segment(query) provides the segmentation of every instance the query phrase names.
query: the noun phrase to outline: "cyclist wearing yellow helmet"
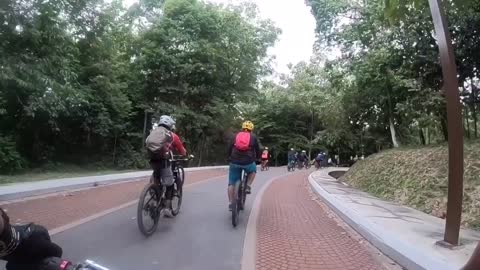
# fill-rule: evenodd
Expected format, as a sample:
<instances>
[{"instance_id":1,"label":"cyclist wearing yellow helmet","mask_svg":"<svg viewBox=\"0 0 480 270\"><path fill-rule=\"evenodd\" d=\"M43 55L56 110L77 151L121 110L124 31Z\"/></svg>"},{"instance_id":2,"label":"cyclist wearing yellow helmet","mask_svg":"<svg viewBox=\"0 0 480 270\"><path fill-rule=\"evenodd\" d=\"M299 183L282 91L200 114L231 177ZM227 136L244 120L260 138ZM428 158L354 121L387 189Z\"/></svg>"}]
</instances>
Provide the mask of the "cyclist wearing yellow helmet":
<instances>
[{"instance_id":1,"label":"cyclist wearing yellow helmet","mask_svg":"<svg viewBox=\"0 0 480 270\"><path fill-rule=\"evenodd\" d=\"M229 145L228 150L228 154L230 163L229 170L228 196L229 200L229 207L231 210L232 203L234 196L234 187L236 182L240 180L242 169L248 174L246 193L249 194L251 191L251 186L254 180L256 172L256 161L260 159L261 155L261 151L259 145L256 135L252 133L254 126L251 121L245 121L242 125L242 131L235 134L234 139Z\"/></svg>"}]
</instances>

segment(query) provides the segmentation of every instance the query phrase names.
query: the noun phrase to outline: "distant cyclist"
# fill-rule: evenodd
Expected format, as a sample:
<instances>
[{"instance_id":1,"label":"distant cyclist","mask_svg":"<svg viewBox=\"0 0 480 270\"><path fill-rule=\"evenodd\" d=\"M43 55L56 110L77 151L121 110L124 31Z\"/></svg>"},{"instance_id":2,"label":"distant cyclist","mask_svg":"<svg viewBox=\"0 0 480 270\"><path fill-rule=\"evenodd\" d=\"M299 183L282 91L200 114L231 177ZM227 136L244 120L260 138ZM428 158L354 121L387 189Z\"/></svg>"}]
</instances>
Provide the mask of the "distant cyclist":
<instances>
[{"instance_id":1,"label":"distant cyclist","mask_svg":"<svg viewBox=\"0 0 480 270\"><path fill-rule=\"evenodd\" d=\"M173 196L173 178L174 178L169 155L170 151L173 151L183 156L187 155L186 150L179 136L173 132L175 128L176 121L171 117L167 115L162 115L159 120L158 127L153 130L146 140L147 149L149 150L150 158L150 164L154 172L154 176L158 179L162 178L163 182L166 183L172 182L167 186L164 213L166 217L173 217L171 210L171 204ZM178 187L183 183L176 183ZM176 178L176 182L181 179Z\"/></svg>"},{"instance_id":2,"label":"distant cyclist","mask_svg":"<svg viewBox=\"0 0 480 270\"><path fill-rule=\"evenodd\" d=\"M302 150L301 153L298 154L297 157L298 162L302 167L306 165L306 162L308 162L308 158L306 154L306 151L304 150Z\"/></svg>"},{"instance_id":3,"label":"distant cyclist","mask_svg":"<svg viewBox=\"0 0 480 270\"><path fill-rule=\"evenodd\" d=\"M229 209L231 210L234 197L234 188L237 181L240 181L242 170L244 170L248 175L246 191L247 195L251 193L251 186L254 180L256 173L256 161L260 159L261 155L261 151L259 145L256 135L252 133L254 126L251 121L245 121L242 125L242 130L235 135L233 141L229 144L228 149L229 163L230 161L229 170L228 195L229 203Z\"/></svg>"},{"instance_id":4,"label":"distant cyclist","mask_svg":"<svg viewBox=\"0 0 480 270\"><path fill-rule=\"evenodd\" d=\"M295 150L293 149L295 148L291 148L288 152L287 154L288 164L296 162L296 158L297 154Z\"/></svg>"},{"instance_id":5,"label":"distant cyclist","mask_svg":"<svg viewBox=\"0 0 480 270\"><path fill-rule=\"evenodd\" d=\"M268 147L265 147L263 151L262 152L261 158L262 162L262 169L263 169L268 166L267 165L269 160L269 158L270 156Z\"/></svg>"}]
</instances>

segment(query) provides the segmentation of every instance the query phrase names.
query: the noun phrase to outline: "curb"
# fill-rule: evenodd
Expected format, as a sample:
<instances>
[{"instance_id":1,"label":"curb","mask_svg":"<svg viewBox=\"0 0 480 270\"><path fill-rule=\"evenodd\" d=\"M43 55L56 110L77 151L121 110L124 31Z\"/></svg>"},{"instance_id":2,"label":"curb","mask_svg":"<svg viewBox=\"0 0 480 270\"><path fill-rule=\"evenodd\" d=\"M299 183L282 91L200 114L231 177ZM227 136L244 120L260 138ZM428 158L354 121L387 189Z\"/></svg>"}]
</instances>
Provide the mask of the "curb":
<instances>
[{"instance_id":1,"label":"curb","mask_svg":"<svg viewBox=\"0 0 480 270\"><path fill-rule=\"evenodd\" d=\"M3 186L0 186L0 202L5 201L27 198L28 197L39 196L54 193L74 190L83 188L94 187L100 185L104 185L129 181L135 181L142 180L151 175L152 171L148 170L149 171L143 171L106 175L69 178L37 181ZM229 166L207 166L203 167L184 168L186 172L200 171L214 169L227 169ZM66 181L69 183L64 183Z\"/></svg>"},{"instance_id":2,"label":"curb","mask_svg":"<svg viewBox=\"0 0 480 270\"><path fill-rule=\"evenodd\" d=\"M380 226L359 215L355 212L343 205L342 202L328 192L313 179L312 174L308 176L309 184L313 190L326 204L350 226L383 253L405 268L411 270L459 270L457 268L447 264L445 262L434 257L426 256L423 251L416 248L413 244L407 243L389 233L388 229ZM330 177L334 180L335 179L327 174L323 177Z\"/></svg>"}]
</instances>

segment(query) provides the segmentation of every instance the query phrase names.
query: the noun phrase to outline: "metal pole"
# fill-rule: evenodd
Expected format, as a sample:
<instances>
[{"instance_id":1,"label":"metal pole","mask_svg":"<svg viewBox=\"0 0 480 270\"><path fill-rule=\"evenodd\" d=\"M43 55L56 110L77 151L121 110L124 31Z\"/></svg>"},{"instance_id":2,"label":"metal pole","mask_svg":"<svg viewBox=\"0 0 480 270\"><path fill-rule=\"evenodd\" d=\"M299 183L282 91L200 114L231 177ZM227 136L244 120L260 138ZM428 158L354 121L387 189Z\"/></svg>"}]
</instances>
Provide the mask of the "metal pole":
<instances>
[{"instance_id":1,"label":"metal pole","mask_svg":"<svg viewBox=\"0 0 480 270\"><path fill-rule=\"evenodd\" d=\"M445 91L447 106L448 136L448 195L446 224L443 244L449 244L455 246L459 244L459 234L462 210L463 190L463 136L461 107L458 87L457 70L452 43L444 11L440 0L429 0L430 7L436 34L439 50L443 76L443 90Z\"/></svg>"}]
</instances>

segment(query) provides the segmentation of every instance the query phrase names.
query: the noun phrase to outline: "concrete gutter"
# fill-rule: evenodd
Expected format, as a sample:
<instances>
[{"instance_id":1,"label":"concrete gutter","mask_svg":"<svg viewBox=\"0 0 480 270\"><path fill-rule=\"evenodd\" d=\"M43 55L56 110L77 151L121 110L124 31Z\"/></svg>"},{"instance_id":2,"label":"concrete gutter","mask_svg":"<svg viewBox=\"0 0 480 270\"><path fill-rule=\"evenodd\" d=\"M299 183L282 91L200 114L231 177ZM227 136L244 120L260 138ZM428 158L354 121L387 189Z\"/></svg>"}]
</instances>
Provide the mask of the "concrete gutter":
<instances>
[{"instance_id":1,"label":"concrete gutter","mask_svg":"<svg viewBox=\"0 0 480 270\"><path fill-rule=\"evenodd\" d=\"M470 230L461 230L463 246L455 251L440 247L434 243L442 239L445 221L414 209L393 203L384 201L345 185L328 175L328 171L345 170L340 168L333 168L315 172L309 175L309 183L312 188L330 208L336 212L343 220L382 252L391 258L404 268L412 270L459 270L472 253L477 241L480 237L480 233Z\"/></svg>"},{"instance_id":2,"label":"concrete gutter","mask_svg":"<svg viewBox=\"0 0 480 270\"><path fill-rule=\"evenodd\" d=\"M138 180L144 179L150 176L152 172L151 170L141 171L115 174L94 176L78 177L36 181L31 182L17 183L0 186L0 202L5 201L25 198L27 197L38 196L53 193L102 185L127 181ZM186 173L187 172L216 169L227 169L229 166L206 166L204 167L199 167L185 168Z\"/></svg>"}]
</instances>

